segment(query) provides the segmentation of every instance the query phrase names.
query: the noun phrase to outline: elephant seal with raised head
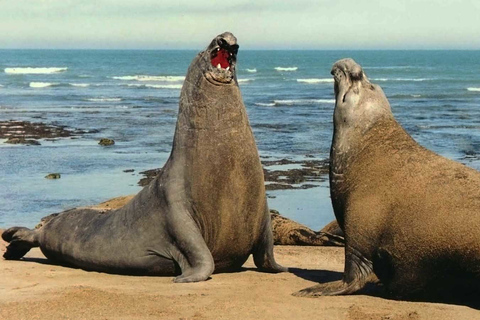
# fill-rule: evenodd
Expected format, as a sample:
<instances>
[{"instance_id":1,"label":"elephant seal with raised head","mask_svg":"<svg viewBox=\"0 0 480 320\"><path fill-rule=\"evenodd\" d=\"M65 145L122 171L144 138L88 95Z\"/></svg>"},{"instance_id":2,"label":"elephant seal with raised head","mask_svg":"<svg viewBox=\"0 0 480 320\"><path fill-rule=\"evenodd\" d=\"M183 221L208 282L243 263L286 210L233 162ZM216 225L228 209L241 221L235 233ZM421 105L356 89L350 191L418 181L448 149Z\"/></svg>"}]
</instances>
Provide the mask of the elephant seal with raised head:
<instances>
[{"instance_id":1,"label":"elephant seal with raised head","mask_svg":"<svg viewBox=\"0 0 480 320\"><path fill-rule=\"evenodd\" d=\"M269 212L266 200L263 172L255 142L237 82L235 69L238 46L236 38L230 33L226 32L214 38L206 50L198 54L189 67L180 97L180 103L172 151L160 174L125 206L106 215L92 209L74 209L49 217L41 228L35 230L19 227L10 228L2 234L2 238L10 243L4 255L5 259L21 259L31 247L39 246L46 257L54 261L89 270L121 274L170 275L181 274L175 278L175 282L192 282L205 280L214 272L238 270L252 253L257 267L266 272L279 272L287 270L275 262L273 254L273 243Z\"/></svg>"},{"instance_id":2,"label":"elephant seal with raised head","mask_svg":"<svg viewBox=\"0 0 480 320\"><path fill-rule=\"evenodd\" d=\"M342 280L318 285L302 290L294 295L301 296L340 295L357 292L376 276L392 296L425 299L451 298L460 293L477 292L480 286L480 172L438 155L424 148L414 141L394 118L388 101L380 87L370 83L361 67L351 59L344 59L335 63L332 70L336 100L334 115L334 131L330 157L330 179L331 197L335 215L345 235L345 268Z\"/></svg>"}]
</instances>

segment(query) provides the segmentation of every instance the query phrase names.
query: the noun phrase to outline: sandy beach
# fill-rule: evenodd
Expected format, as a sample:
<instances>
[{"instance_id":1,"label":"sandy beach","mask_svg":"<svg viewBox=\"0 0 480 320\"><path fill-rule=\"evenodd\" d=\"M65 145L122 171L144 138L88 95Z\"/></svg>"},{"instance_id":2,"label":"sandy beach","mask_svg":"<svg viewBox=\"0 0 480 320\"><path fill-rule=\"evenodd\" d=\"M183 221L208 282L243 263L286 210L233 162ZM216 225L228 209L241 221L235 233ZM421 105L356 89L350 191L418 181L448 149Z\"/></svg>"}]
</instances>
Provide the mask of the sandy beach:
<instances>
[{"instance_id":1,"label":"sandy beach","mask_svg":"<svg viewBox=\"0 0 480 320\"><path fill-rule=\"evenodd\" d=\"M38 248L31 250L22 261L7 261L0 258L0 319L209 319L383 319L480 319L480 312L469 307L445 304L396 301L378 297L374 292L350 296L311 298L297 298L290 294L313 284L317 281L328 281L340 278L343 267L343 248L331 247L275 246L276 260L288 267L295 268L292 273L270 274L257 272L250 258L242 271L235 273L214 274L209 281L190 284L174 284L171 277L142 277L113 275L86 271L49 264ZM0 242L0 255L4 252L6 243Z\"/></svg>"}]
</instances>

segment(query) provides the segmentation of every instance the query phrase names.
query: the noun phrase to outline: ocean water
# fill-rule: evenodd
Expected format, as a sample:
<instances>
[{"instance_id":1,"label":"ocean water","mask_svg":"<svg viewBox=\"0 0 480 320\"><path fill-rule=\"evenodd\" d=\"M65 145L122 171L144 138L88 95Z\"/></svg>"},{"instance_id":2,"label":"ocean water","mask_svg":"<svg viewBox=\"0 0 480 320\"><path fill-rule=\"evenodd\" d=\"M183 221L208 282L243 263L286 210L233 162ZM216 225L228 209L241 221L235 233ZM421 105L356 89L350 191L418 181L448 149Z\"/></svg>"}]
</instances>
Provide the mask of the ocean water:
<instances>
[{"instance_id":1,"label":"ocean water","mask_svg":"<svg viewBox=\"0 0 480 320\"><path fill-rule=\"evenodd\" d=\"M40 140L41 146L8 145L0 141L0 228L15 225L33 226L45 215L78 206L91 205L113 197L139 192L137 182L141 177L139 171L161 167L168 157L172 142L180 91L186 70L197 51L7 50L0 50L0 120L24 120L65 126L92 132L73 139L67 138L54 141ZM390 101L395 117L418 142L442 155L480 170L480 51L239 51L237 73L242 93L261 156L269 159L303 159L308 155L321 160L328 156L332 135L332 115L334 106L333 83L329 70L336 60L350 56L363 66L371 81L381 85ZM305 190L281 190L269 192L269 205L285 215L317 230L333 219L327 182L318 187ZM113 147L101 147L96 143L103 137L114 139L116 143ZM52 171L63 174L60 180L48 180L43 177ZM126 169L136 170L126 173Z\"/></svg>"}]
</instances>

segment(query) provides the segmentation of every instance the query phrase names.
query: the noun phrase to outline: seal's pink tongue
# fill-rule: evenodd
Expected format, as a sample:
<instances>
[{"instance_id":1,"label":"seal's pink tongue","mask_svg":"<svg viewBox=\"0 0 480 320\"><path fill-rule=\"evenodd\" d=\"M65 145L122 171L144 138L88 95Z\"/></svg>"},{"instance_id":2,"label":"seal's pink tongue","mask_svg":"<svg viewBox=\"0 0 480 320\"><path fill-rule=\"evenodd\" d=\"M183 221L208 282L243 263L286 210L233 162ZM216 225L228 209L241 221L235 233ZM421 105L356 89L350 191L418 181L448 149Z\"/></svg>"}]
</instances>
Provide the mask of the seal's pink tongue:
<instances>
[{"instance_id":1,"label":"seal's pink tongue","mask_svg":"<svg viewBox=\"0 0 480 320\"><path fill-rule=\"evenodd\" d=\"M217 54L211 61L212 65L215 67L217 67L219 63L221 67L222 68L224 69L230 66L228 60L229 54L226 50L222 49L220 49Z\"/></svg>"}]
</instances>

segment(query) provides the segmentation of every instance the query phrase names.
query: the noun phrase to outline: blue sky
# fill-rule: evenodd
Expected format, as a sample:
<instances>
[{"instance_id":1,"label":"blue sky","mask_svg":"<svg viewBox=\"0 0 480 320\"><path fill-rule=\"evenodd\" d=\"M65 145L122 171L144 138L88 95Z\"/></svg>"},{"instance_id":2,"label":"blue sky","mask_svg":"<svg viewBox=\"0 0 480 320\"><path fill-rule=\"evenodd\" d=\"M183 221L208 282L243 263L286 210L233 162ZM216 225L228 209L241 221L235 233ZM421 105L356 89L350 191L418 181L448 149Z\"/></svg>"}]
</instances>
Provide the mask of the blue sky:
<instances>
[{"instance_id":1,"label":"blue sky","mask_svg":"<svg viewBox=\"0 0 480 320\"><path fill-rule=\"evenodd\" d=\"M163 49L198 49L215 35L228 30L236 35L243 49L480 49L480 0L297 0L273 1L259 0L253 1L231 0L226 1L172 0L0 0L0 48L100 48Z\"/></svg>"}]
</instances>

